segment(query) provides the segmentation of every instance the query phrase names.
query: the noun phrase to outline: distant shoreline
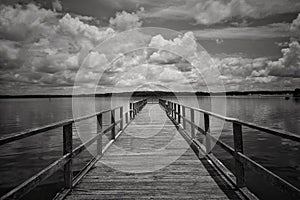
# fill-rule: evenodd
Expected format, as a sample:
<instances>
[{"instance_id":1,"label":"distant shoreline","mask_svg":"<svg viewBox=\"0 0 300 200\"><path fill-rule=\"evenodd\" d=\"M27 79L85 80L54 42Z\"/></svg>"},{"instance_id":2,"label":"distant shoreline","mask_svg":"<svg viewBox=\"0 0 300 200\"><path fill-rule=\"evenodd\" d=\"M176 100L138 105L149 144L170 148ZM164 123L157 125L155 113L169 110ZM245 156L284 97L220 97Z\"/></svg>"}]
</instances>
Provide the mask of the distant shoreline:
<instances>
[{"instance_id":1,"label":"distant shoreline","mask_svg":"<svg viewBox=\"0 0 300 200\"><path fill-rule=\"evenodd\" d=\"M168 97L177 96L195 96L193 95L200 96L287 96L294 95L295 91L291 90L287 90L283 91L232 91L224 93L220 93L218 92L214 93L202 92L175 92L177 93L162 91L142 91L128 92L114 93L92 94L67 95L54 95L56 94L50 95L44 94L28 95L0 95L1 100L2 99L13 98L60 98L83 97L110 97L114 96L121 97L126 97L130 96L135 97L157 97L170 96Z\"/></svg>"}]
</instances>

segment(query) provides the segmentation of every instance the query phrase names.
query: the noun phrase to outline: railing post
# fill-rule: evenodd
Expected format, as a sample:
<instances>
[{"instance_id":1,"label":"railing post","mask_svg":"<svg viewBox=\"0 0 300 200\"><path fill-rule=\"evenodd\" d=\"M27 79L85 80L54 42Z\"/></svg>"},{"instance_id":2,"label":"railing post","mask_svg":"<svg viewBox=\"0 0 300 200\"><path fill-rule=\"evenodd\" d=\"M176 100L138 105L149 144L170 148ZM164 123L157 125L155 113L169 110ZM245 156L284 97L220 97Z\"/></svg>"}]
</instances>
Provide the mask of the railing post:
<instances>
[{"instance_id":1,"label":"railing post","mask_svg":"<svg viewBox=\"0 0 300 200\"><path fill-rule=\"evenodd\" d=\"M204 114L204 123L205 139L206 153L208 154L211 150L211 146L210 131L210 122L209 115L205 113Z\"/></svg>"},{"instance_id":2,"label":"railing post","mask_svg":"<svg viewBox=\"0 0 300 200\"><path fill-rule=\"evenodd\" d=\"M129 121L128 118L128 112L126 112L125 115L125 122L127 125Z\"/></svg>"},{"instance_id":3,"label":"railing post","mask_svg":"<svg viewBox=\"0 0 300 200\"><path fill-rule=\"evenodd\" d=\"M181 115L180 117L181 113L180 104L178 104L178 109L177 107L178 113L178 122L180 125L181 121Z\"/></svg>"},{"instance_id":4,"label":"railing post","mask_svg":"<svg viewBox=\"0 0 300 200\"><path fill-rule=\"evenodd\" d=\"M73 144L72 137L72 123L68 124L63 126L63 153L64 155L70 153L71 155L70 159L64 166L64 187L67 189L71 189L72 187L73 172L72 169L72 142Z\"/></svg>"},{"instance_id":5,"label":"railing post","mask_svg":"<svg viewBox=\"0 0 300 200\"><path fill-rule=\"evenodd\" d=\"M176 108L177 106L176 105L178 104L174 103L174 118L176 122L176 117L177 113Z\"/></svg>"},{"instance_id":6,"label":"railing post","mask_svg":"<svg viewBox=\"0 0 300 200\"><path fill-rule=\"evenodd\" d=\"M194 122L195 124L194 113L194 109L190 108L191 122L192 122L191 125L191 137L194 138L195 138L195 127Z\"/></svg>"},{"instance_id":7,"label":"railing post","mask_svg":"<svg viewBox=\"0 0 300 200\"><path fill-rule=\"evenodd\" d=\"M244 166L237 158L237 154L238 152L243 153L243 148L242 129L242 125L241 125L237 123L233 122L233 136L234 140L235 158L235 169L236 175L235 173L236 179L236 183L237 187L243 187L245 186L244 173Z\"/></svg>"},{"instance_id":8,"label":"railing post","mask_svg":"<svg viewBox=\"0 0 300 200\"><path fill-rule=\"evenodd\" d=\"M186 115L185 110L185 106L182 105L182 117L183 115L182 120L183 124L183 128L186 129L186 120L185 119Z\"/></svg>"},{"instance_id":9,"label":"railing post","mask_svg":"<svg viewBox=\"0 0 300 200\"><path fill-rule=\"evenodd\" d=\"M111 110L111 124L112 126L111 131L111 139L115 139L115 110Z\"/></svg>"},{"instance_id":10,"label":"railing post","mask_svg":"<svg viewBox=\"0 0 300 200\"><path fill-rule=\"evenodd\" d=\"M98 116L97 114L97 134L99 134L98 138L97 139L97 155L100 155L101 157L102 153L102 124L103 126L102 118L102 114L101 112Z\"/></svg>"},{"instance_id":11,"label":"railing post","mask_svg":"<svg viewBox=\"0 0 300 200\"><path fill-rule=\"evenodd\" d=\"M129 115L131 121L132 118L132 103L129 103Z\"/></svg>"},{"instance_id":12,"label":"railing post","mask_svg":"<svg viewBox=\"0 0 300 200\"><path fill-rule=\"evenodd\" d=\"M123 128L123 107L124 106L120 107L120 130L124 129Z\"/></svg>"},{"instance_id":13,"label":"railing post","mask_svg":"<svg viewBox=\"0 0 300 200\"><path fill-rule=\"evenodd\" d=\"M175 103L172 103L172 114L173 112L172 117L175 118Z\"/></svg>"}]
</instances>

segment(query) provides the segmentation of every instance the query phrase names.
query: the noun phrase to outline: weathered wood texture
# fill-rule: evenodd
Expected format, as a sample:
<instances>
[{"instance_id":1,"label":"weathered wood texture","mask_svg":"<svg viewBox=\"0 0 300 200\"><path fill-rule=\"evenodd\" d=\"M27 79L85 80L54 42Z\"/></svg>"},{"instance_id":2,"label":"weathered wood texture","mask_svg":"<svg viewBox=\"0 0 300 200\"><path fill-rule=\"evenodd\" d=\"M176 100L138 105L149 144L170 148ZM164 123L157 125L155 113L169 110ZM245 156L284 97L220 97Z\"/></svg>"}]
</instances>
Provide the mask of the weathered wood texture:
<instances>
[{"instance_id":1,"label":"weathered wood texture","mask_svg":"<svg viewBox=\"0 0 300 200\"><path fill-rule=\"evenodd\" d=\"M233 187L223 180L222 176L208 165L205 159L198 160L198 158L183 138L158 104L147 104L143 110L138 114L136 118L127 128L112 146L107 151L101 159L96 165L73 189L66 199L147 199L240 199Z\"/></svg>"}]
</instances>

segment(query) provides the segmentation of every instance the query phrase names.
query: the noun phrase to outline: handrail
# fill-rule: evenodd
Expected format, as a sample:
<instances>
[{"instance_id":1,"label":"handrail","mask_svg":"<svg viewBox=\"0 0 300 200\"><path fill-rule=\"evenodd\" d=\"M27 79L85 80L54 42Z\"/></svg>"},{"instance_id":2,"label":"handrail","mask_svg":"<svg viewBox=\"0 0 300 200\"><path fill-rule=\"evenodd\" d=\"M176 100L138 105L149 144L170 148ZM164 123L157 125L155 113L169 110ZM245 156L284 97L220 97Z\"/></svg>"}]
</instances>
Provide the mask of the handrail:
<instances>
[{"instance_id":1,"label":"handrail","mask_svg":"<svg viewBox=\"0 0 300 200\"><path fill-rule=\"evenodd\" d=\"M147 98L137 101L135 101L130 103L130 119L134 119L135 115L147 104Z\"/></svg>"},{"instance_id":2,"label":"handrail","mask_svg":"<svg viewBox=\"0 0 300 200\"><path fill-rule=\"evenodd\" d=\"M282 191L287 192L296 199L300 199L300 189L296 187L279 176L268 170L248 157L243 153L243 137L242 126L244 126L270 134L278 136L284 138L289 139L296 142L300 142L300 136L295 134L280 130L273 129L266 127L257 125L253 123L243 121L238 119L227 117L211 112L201 109L183 105L175 102L159 99L159 104L165 109L168 116L172 119L174 123L181 124L184 130L186 130L186 123L189 123L191 126L191 136L189 136L192 141L196 140L195 130L197 130L205 136L205 147L208 157L211 153L211 143L214 142L223 149L234 157L235 161L235 169L236 185L239 189L245 187L245 173L244 168L247 167L256 173L260 175L270 182L274 186ZM233 127L233 132L234 148L233 148L211 135L210 126L210 117L214 117L232 123ZM195 123L195 111L199 112L204 114L204 129ZM190 121L186 116L186 109L190 109Z\"/></svg>"},{"instance_id":3,"label":"handrail","mask_svg":"<svg viewBox=\"0 0 300 200\"><path fill-rule=\"evenodd\" d=\"M38 127L23 131L14 134L10 134L7 136L0 137L0 146L4 144L5 144L31 136L41 133L58 128L68 124L74 123L88 119L89 119L98 115L106 113L112 111L110 110L106 110L99 112L81 117L74 119L69 119L57 122L52 123L47 125ZM113 108L112 110L120 109L122 107L120 106Z\"/></svg>"},{"instance_id":4,"label":"handrail","mask_svg":"<svg viewBox=\"0 0 300 200\"><path fill-rule=\"evenodd\" d=\"M97 142L97 157L92 159L84 168L81 172L86 173L91 167L103 154L134 118L138 112L142 109L148 100L144 99L130 104L134 105L132 109L124 113L123 110L123 106L119 106L112 109L107 110L88 115L74 119L69 119L36 128L31 129L0 138L0 146L15 141L52 130L59 127L63 127L63 156L58 159L51 164L16 187L11 190L0 198L0 200L11 199L19 199L39 185L43 181L45 180L61 168L64 167L64 187L63 191L57 195L57 199L63 198L84 175L80 174L73 178L72 159L86 149L95 142ZM84 143L73 149L73 134L72 129L73 123L92 118L93 117L97 117L97 134ZM108 113L109 111L111 115L110 124L106 129L102 130L103 114ZM111 133L111 139L105 147L102 146L102 136L110 131ZM116 110L119 110L120 119L116 121L115 118ZM117 136L115 128L119 123L119 129ZM129 119L128 115L133 112L133 117ZM124 117L125 115L125 127L123 127Z\"/></svg>"}]
</instances>

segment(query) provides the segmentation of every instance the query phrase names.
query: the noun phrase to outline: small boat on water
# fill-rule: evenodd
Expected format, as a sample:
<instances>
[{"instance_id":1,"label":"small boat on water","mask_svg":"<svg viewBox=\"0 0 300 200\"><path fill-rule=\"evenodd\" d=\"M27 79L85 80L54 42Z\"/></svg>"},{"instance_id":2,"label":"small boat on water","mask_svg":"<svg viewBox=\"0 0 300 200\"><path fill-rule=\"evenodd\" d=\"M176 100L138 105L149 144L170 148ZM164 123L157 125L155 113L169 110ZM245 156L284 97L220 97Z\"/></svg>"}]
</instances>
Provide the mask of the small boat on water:
<instances>
[{"instance_id":1,"label":"small boat on water","mask_svg":"<svg viewBox=\"0 0 300 200\"><path fill-rule=\"evenodd\" d=\"M291 98L288 96L287 96L283 99L288 100Z\"/></svg>"}]
</instances>

